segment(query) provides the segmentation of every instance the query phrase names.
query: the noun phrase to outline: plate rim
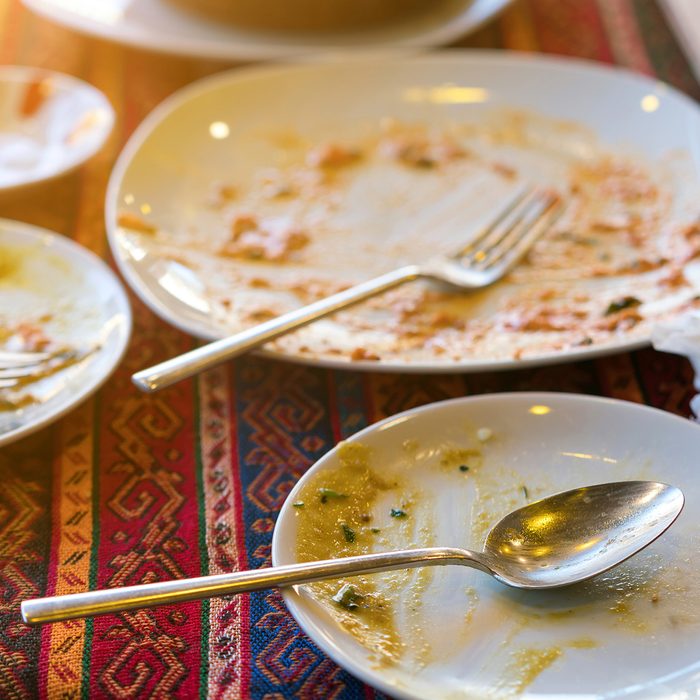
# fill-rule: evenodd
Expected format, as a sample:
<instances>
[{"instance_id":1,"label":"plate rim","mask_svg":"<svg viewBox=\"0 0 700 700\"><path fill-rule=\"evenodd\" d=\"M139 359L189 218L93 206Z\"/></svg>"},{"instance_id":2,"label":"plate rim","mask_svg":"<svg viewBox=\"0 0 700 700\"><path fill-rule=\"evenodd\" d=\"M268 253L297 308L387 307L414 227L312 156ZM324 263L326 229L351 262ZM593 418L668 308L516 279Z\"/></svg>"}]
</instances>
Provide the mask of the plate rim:
<instances>
[{"instance_id":1,"label":"plate rim","mask_svg":"<svg viewBox=\"0 0 700 700\"><path fill-rule=\"evenodd\" d=\"M6 185L0 185L0 196L11 193L55 180L73 172L93 158L102 149L112 133L116 122L116 112L108 97L96 86L82 79L70 74L38 66L32 66L17 64L0 65L0 83L4 80L5 76L20 76L25 75L40 76L58 81L58 85L71 86L83 92L91 94L95 99L96 106L105 112L107 120L100 136L90 148L79 158L58 169L43 175L37 175Z\"/></svg>"},{"instance_id":2,"label":"plate rim","mask_svg":"<svg viewBox=\"0 0 700 700\"><path fill-rule=\"evenodd\" d=\"M43 227L12 219L0 218L0 236L4 229L12 229L13 233L40 243L44 249L50 248L65 260L64 251L69 251L68 255L76 256L83 264L91 266L110 281L119 307L119 312L125 316L122 330L117 337L117 342L112 361L107 364L103 372L97 374L92 381L82 385L81 390L68 396L51 411L40 419L0 435L0 447L10 444L39 430L60 419L99 390L112 375L121 362L128 348L133 328L133 316L127 293L118 277L105 261L92 251L73 240ZM69 262L74 265L75 256Z\"/></svg>"},{"instance_id":3,"label":"plate rim","mask_svg":"<svg viewBox=\"0 0 700 700\"><path fill-rule=\"evenodd\" d=\"M690 110L700 119L700 105L683 92L664 82L619 66L576 57L533 54L528 52L494 49L464 49L456 48L436 52L400 49L384 49L327 56L295 57L288 60L240 68L230 68L199 79L173 92L155 107L134 130L115 161L106 189L104 213L108 241L118 268L129 286L147 307L168 324L198 339L212 341L223 337L202 330L182 320L143 285L137 273L122 255L117 233L117 217L119 189L131 162L154 131L179 108L211 91L229 84L304 70L316 70L345 65L350 61L370 63L380 59L388 65L394 63L427 62L435 65L454 62L498 64L502 66L527 64L559 70L618 77L649 89L663 85L665 98L671 97ZM521 359L458 361L447 363L356 360L306 357L268 349L257 349L252 353L271 359L289 362L300 365L356 371L418 374L446 374L496 371L553 365L594 359L621 352L627 352L650 346L652 337L647 337L569 349L565 353L551 352Z\"/></svg>"},{"instance_id":4,"label":"plate rim","mask_svg":"<svg viewBox=\"0 0 700 700\"><path fill-rule=\"evenodd\" d=\"M197 39L186 42L164 39L143 36L142 26L137 32L131 34L123 29L84 16L51 0L22 0L23 4L32 12L44 18L85 35L98 37L130 47L145 49L159 53L218 60L265 60L307 55L319 52L339 51L339 47L331 44L325 45L320 43L308 48L302 45L293 45L253 39L250 45L236 48L235 42ZM398 48L428 48L440 46L473 32L497 16L511 4L514 0L465 0L464 9L436 27L411 34L405 38L387 42L383 44ZM363 46L343 45L340 50L363 52ZM174 8L169 8L165 4L166 12L174 12ZM375 45L382 45L381 38Z\"/></svg>"},{"instance_id":5,"label":"plate rim","mask_svg":"<svg viewBox=\"0 0 700 700\"><path fill-rule=\"evenodd\" d=\"M519 401L523 403L544 404L559 401L565 404L574 405L583 403L611 407L615 410L638 412L658 417L674 424L683 425L683 429L700 430L700 424L692 420L650 405L606 396L568 392L544 391L510 391L506 392L494 392L457 397L421 405L384 418L341 440L343 442L354 442L362 440L364 436L382 431L394 423L432 412L446 406L476 404L485 401L491 403ZM368 667L357 664L350 658L342 654L339 645L329 644L324 635L316 633L312 618L297 601L299 597L293 587L280 589L285 606L305 635L339 666L366 684L400 700L422 700L421 696L411 692L410 688L398 687L380 677L375 677ZM280 558L282 547L280 543L282 523L293 516L293 503L303 481L320 469L338 453L337 441L334 446L326 452L307 469L286 497L276 520L271 543L271 566L278 566L295 562ZM516 700L526 695L520 694L512 696Z\"/></svg>"}]
</instances>

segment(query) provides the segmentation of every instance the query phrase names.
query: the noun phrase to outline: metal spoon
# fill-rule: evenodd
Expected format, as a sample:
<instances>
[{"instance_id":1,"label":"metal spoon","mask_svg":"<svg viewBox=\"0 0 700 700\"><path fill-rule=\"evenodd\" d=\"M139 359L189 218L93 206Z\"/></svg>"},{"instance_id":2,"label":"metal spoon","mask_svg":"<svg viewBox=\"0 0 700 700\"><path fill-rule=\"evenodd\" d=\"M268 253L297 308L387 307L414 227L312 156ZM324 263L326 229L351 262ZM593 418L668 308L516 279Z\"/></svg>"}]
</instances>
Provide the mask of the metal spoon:
<instances>
[{"instance_id":1,"label":"metal spoon","mask_svg":"<svg viewBox=\"0 0 700 700\"><path fill-rule=\"evenodd\" d=\"M489 532L482 553L464 549L436 547L371 554L225 574L147 584L24 601L21 606L23 620L29 624L39 624L157 605L305 583L325 579L419 566L458 564L475 568L487 573L506 585L523 589L546 589L570 585L595 576L619 564L655 540L673 523L683 508L684 498L679 488L656 482L630 481L589 486L557 494L517 509L498 522Z\"/></svg>"}]
</instances>

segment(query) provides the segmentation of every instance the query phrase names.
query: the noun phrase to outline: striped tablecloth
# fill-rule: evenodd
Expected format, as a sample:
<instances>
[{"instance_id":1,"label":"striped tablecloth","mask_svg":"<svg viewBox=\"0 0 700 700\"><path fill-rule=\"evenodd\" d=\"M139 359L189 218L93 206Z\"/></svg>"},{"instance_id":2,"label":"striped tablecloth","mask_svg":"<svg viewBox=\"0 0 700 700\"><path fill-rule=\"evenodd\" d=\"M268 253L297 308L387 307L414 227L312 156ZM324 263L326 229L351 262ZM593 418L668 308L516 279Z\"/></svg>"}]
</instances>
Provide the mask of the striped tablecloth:
<instances>
[{"instance_id":1,"label":"striped tablecloth","mask_svg":"<svg viewBox=\"0 0 700 700\"><path fill-rule=\"evenodd\" d=\"M572 365L472 376L406 376L336 372L249 358L232 363L152 397L140 395L129 382L131 372L192 347L193 340L158 320L134 297L134 337L124 362L102 391L52 427L0 451L0 698L158 697L200 698L371 698L378 695L335 665L302 633L274 591L35 628L25 627L18 616L22 598L269 565L271 536L279 507L299 476L336 441L385 416L426 402L483 392L532 389L580 392L620 397L688 416L693 374L685 360L648 350ZM226 67L221 63L155 55L83 37L31 15L17 0L0 0L0 62L42 66L76 75L103 89L117 110L118 124L105 150L76 174L28 193L0 199L0 216L27 221L63 233L109 259L104 233L103 200L111 165L132 130L159 101L188 82ZM499 18L459 45L565 54L623 66L662 79L698 99L700 89L654 0L519 0Z\"/></svg>"}]
</instances>

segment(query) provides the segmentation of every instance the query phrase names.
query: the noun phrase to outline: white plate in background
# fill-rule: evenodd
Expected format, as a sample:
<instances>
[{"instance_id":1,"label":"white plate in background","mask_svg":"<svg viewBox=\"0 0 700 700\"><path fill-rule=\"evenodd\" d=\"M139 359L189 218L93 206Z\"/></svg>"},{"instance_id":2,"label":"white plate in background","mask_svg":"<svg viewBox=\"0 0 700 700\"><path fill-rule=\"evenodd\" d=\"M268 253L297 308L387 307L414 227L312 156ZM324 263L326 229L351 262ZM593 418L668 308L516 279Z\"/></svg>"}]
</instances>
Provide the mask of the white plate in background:
<instances>
[{"instance_id":1,"label":"white plate in background","mask_svg":"<svg viewBox=\"0 0 700 700\"><path fill-rule=\"evenodd\" d=\"M0 410L0 446L27 435L59 418L98 389L116 367L126 349L131 329L131 311L124 289L110 268L91 252L67 238L33 226L0 218L0 326L7 328L24 321L38 327L57 344L89 353L84 359L24 388L22 393L31 392L37 402L11 410ZM0 398L8 390L0 388Z\"/></svg>"},{"instance_id":2,"label":"white plate in background","mask_svg":"<svg viewBox=\"0 0 700 700\"><path fill-rule=\"evenodd\" d=\"M343 49L364 48L434 47L453 41L479 27L506 7L512 0L453 0L449 11L416 20L400 21L373 30L335 33L276 34L269 32L247 30L205 19L170 5L164 0L24 0L24 4L33 11L53 21L84 33L121 43L151 50L197 57L231 60L260 60Z\"/></svg>"},{"instance_id":3,"label":"white plate in background","mask_svg":"<svg viewBox=\"0 0 700 700\"><path fill-rule=\"evenodd\" d=\"M457 566L441 567L372 575L385 581L379 589L395 611L400 639L407 645L397 664L379 662L373 647L354 636L339 623L332 605L319 603L306 586L283 590L286 605L305 631L324 652L357 677L396 698L428 699L525 698L532 700L617 697L634 698L684 697L695 692L700 681L700 581L695 574L695 557L700 541L700 481L696 456L700 450L700 427L695 423L649 407L604 398L551 393L513 393L468 397L425 406L386 419L349 438L371 448L370 466L383 480L403 482L396 495L392 490L370 514L385 539L374 551L431 545L481 548L484 531L516 506L562 490L617 480L659 480L682 488L687 506L670 530L643 552L591 582L567 589L528 593L510 589L480 572ZM291 505L304 499L304 509L323 506L303 489L310 480L339 468L338 452L335 448L309 469L288 496L277 521L271 550L274 566L296 562L297 518L302 510ZM481 457L474 474L441 464L442 456L460 448L474 448L476 431L484 426L492 430L492 438L480 445ZM381 510L399 501L404 489L410 501L404 530Z\"/></svg>"},{"instance_id":4,"label":"white plate in background","mask_svg":"<svg viewBox=\"0 0 700 700\"><path fill-rule=\"evenodd\" d=\"M12 190L54 178L71 171L93 156L102 146L111 132L115 118L113 109L105 96L94 87L72 76L32 67L16 66L0 66L0 192Z\"/></svg>"}]
</instances>

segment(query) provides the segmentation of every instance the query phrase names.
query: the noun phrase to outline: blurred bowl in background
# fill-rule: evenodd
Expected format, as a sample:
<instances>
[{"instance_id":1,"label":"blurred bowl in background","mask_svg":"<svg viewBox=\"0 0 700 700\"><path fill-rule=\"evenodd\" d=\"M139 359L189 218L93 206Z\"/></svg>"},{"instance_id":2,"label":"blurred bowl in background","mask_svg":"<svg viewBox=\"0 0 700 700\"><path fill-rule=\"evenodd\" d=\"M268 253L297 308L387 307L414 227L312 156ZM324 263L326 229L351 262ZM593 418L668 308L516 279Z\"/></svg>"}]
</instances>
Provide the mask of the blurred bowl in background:
<instances>
[{"instance_id":1,"label":"blurred bowl in background","mask_svg":"<svg viewBox=\"0 0 700 700\"><path fill-rule=\"evenodd\" d=\"M358 0L352 3L347 0L200 0L38 0L21 0L31 11L56 23L86 34L145 49L186 56L237 61L286 58L294 56L372 48L381 49L426 48L444 45L474 31L506 8L512 0Z\"/></svg>"},{"instance_id":2,"label":"blurred bowl in background","mask_svg":"<svg viewBox=\"0 0 700 700\"><path fill-rule=\"evenodd\" d=\"M394 22L425 18L436 14L454 15L463 9L468 0L433 0L429 2L422 0L167 0L173 4L211 19L250 29L280 31L348 31L376 27Z\"/></svg>"}]
</instances>

